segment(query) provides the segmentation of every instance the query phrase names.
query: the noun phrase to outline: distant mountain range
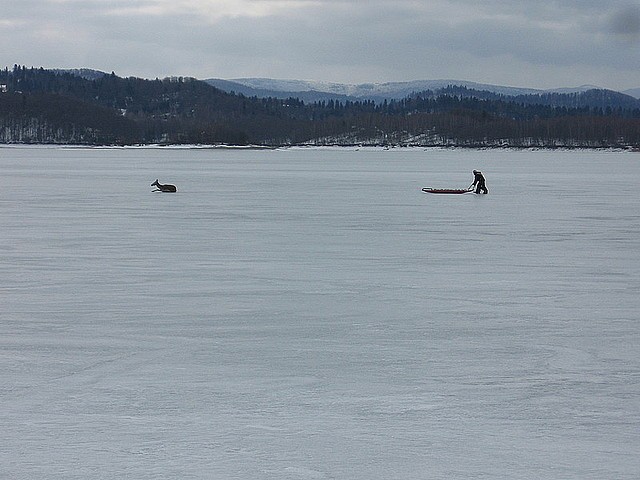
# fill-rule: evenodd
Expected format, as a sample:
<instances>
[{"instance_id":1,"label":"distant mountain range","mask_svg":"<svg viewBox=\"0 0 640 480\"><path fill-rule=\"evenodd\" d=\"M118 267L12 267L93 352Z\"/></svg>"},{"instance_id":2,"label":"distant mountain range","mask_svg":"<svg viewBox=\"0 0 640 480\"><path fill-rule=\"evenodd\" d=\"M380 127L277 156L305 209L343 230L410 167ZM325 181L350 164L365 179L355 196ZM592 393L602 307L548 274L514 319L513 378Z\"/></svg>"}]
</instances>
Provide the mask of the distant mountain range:
<instances>
[{"instance_id":1,"label":"distant mountain range","mask_svg":"<svg viewBox=\"0 0 640 480\"><path fill-rule=\"evenodd\" d=\"M203 81L226 92L232 92L250 97L297 98L306 102L333 100L369 100L378 101L403 99L413 94L429 90L437 91L453 85L477 91L483 91L505 96L538 95L553 93L567 94L585 92L591 90L605 90L600 87L591 85L584 85L577 87L564 87L548 90L487 84L454 79L422 80L399 82L351 84L290 79L250 78L226 79L210 78ZM97 70L83 68L54 71L71 73L89 80L94 80L108 74ZM618 92L640 100L640 87Z\"/></svg>"},{"instance_id":2,"label":"distant mountain range","mask_svg":"<svg viewBox=\"0 0 640 480\"><path fill-rule=\"evenodd\" d=\"M633 97L637 99L640 99L640 88L636 88L627 90L620 92L626 94Z\"/></svg>"},{"instance_id":3,"label":"distant mountain range","mask_svg":"<svg viewBox=\"0 0 640 480\"><path fill-rule=\"evenodd\" d=\"M413 94L429 90L436 91L443 89L449 86L459 86L478 91L484 91L506 96L535 95L554 93L567 94L585 92L591 90L604 90L598 86L587 85L546 90L493 85L452 79L434 80L423 80L403 82L348 84L299 80L282 80L263 78L244 78L228 80L212 78L204 81L226 92L233 92L247 96L282 98L294 97L304 101L341 100L372 100L377 102L387 100L397 100L405 98ZM625 91L620 93L640 99L640 88Z\"/></svg>"},{"instance_id":4,"label":"distant mountain range","mask_svg":"<svg viewBox=\"0 0 640 480\"><path fill-rule=\"evenodd\" d=\"M147 144L256 145L272 147L302 145L450 146L480 147L609 148L640 148L640 100L623 93L588 86L548 91L507 87L452 80L425 81L351 85L293 80L247 79L236 81L210 79L207 83L187 76L150 80L85 69L71 70L52 70L14 65L13 69L0 69L0 143L36 143L110 145Z\"/></svg>"}]
</instances>

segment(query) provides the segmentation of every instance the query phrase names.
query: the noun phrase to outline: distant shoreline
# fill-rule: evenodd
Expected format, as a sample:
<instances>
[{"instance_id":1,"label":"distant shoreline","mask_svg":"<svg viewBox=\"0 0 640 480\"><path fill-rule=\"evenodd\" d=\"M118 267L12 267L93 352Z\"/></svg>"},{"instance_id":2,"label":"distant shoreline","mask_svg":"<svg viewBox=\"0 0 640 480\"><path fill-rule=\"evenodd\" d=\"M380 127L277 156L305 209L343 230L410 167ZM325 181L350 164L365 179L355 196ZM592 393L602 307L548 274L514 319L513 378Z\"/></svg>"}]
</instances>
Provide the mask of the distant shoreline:
<instances>
[{"instance_id":1,"label":"distant shoreline","mask_svg":"<svg viewBox=\"0 0 640 480\"><path fill-rule=\"evenodd\" d=\"M125 145L98 145L43 143L0 143L0 148L31 148L54 149L139 149L194 150L286 150L290 149L309 150L351 150L355 151L362 150L382 151L401 150L475 150L480 151L493 150L534 151L575 151L579 150L592 151L612 151L640 153L640 148L631 146L621 146L617 147L611 146L601 147L579 146L476 146L454 145L429 145L425 146L413 145L384 146L380 145L290 145L274 146L252 145L215 145L193 144L147 144Z\"/></svg>"}]
</instances>

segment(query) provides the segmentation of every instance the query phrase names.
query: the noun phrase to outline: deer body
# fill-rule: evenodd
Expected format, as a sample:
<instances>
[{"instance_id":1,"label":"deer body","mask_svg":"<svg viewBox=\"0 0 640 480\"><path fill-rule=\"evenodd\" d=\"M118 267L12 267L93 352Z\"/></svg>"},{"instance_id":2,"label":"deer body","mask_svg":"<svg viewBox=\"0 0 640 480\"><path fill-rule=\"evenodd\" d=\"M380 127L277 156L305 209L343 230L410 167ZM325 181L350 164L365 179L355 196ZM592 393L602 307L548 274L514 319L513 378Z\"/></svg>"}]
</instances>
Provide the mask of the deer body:
<instances>
[{"instance_id":1,"label":"deer body","mask_svg":"<svg viewBox=\"0 0 640 480\"><path fill-rule=\"evenodd\" d=\"M160 184L157 178L151 185L157 187L153 192L160 191L160 192L164 192L173 193L177 191L177 189L175 185L167 184Z\"/></svg>"}]
</instances>

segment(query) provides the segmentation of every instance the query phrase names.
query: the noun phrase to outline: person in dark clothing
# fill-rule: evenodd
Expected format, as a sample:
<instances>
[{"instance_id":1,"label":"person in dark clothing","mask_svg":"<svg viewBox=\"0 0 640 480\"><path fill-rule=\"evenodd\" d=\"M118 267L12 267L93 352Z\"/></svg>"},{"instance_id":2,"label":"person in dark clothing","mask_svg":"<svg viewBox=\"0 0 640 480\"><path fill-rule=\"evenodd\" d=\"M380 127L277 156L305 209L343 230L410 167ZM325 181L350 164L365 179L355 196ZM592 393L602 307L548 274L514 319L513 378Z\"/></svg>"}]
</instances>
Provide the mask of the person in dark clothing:
<instances>
[{"instance_id":1,"label":"person in dark clothing","mask_svg":"<svg viewBox=\"0 0 640 480\"><path fill-rule=\"evenodd\" d=\"M477 194L481 193L486 194L488 193L488 189L486 187L485 183L485 179L483 175L480 171L473 170L474 177L474 181L470 187L471 190L474 186L476 187L475 192Z\"/></svg>"}]
</instances>

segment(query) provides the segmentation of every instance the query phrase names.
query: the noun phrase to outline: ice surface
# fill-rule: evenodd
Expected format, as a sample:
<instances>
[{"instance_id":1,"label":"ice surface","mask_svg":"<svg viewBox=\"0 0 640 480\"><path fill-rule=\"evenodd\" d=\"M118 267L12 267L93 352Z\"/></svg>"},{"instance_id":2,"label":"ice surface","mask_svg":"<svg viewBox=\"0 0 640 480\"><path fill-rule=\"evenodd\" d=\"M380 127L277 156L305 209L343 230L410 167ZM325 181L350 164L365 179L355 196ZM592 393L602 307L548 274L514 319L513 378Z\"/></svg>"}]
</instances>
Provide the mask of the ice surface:
<instances>
[{"instance_id":1,"label":"ice surface","mask_svg":"<svg viewBox=\"0 0 640 480\"><path fill-rule=\"evenodd\" d=\"M631 153L582 151L360 150L81 149L0 147L0 479L118 479L412 479L636 479L640 477L640 194L640 155ZM470 184L474 167L484 171L490 195L427 195L422 186L464 188ZM177 194L150 193L155 179L178 185Z\"/></svg>"}]
</instances>

